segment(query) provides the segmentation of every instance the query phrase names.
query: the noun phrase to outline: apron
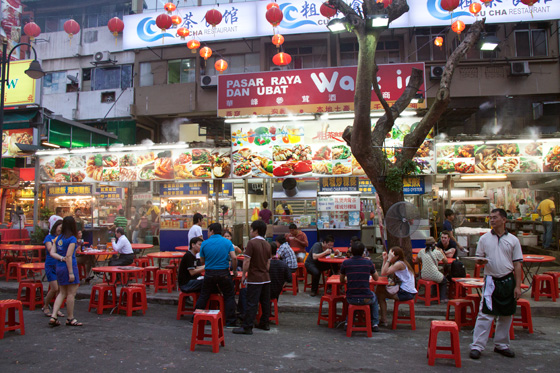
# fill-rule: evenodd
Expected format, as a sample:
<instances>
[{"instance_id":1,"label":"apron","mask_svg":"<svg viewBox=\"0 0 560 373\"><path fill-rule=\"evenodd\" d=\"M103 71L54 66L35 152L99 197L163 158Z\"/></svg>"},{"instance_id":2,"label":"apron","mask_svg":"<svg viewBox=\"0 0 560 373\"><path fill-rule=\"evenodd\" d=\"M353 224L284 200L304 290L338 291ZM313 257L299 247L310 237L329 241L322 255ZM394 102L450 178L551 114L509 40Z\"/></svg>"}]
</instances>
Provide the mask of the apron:
<instances>
[{"instance_id":1,"label":"apron","mask_svg":"<svg viewBox=\"0 0 560 373\"><path fill-rule=\"evenodd\" d=\"M493 278L495 288L492 294L492 311L488 308L486 300L483 301L483 306L482 313L498 316L509 316L515 314L517 306L517 302L514 295L514 291L516 284L513 272L501 278Z\"/></svg>"}]
</instances>

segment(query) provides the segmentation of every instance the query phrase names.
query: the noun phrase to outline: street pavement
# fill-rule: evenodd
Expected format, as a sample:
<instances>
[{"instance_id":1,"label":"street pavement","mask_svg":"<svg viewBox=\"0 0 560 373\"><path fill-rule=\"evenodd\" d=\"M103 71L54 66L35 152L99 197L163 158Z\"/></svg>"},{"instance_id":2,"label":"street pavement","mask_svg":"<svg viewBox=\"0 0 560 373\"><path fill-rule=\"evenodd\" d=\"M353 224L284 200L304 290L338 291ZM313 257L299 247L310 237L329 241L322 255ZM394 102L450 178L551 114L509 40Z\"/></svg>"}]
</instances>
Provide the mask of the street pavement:
<instances>
[{"instance_id":1,"label":"street pavement","mask_svg":"<svg viewBox=\"0 0 560 373\"><path fill-rule=\"evenodd\" d=\"M189 350L192 325L186 319L176 320L176 305L150 303L146 315L137 312L131 317L105 313L101 315L87 311L88 300L82 299L76 302L75 317L86 325L79 327L60 326L52 329L40 309L34 311L24 310L26 335L22 336L17 332L8 332L0 342L0 372L46 372L54 370L61 372L103 372L108 371L131 372L139 371L236 372L269 372L274 371L307 372L385 371L449 372L454 369L454 361L437 359L434 367L429 367L426 356L430 319L443 319L443 316L417 316L417 330L413 331L402 325L395 331L385 328L368 339L364 333L356 333L348 339L342 327L329 330L325 323L317 324L317 313L280 311L280 324L267 332L255 329L253 335L234 335L229 328L225 330L226 345L215 355L209 346L198 346L194 352ZM534 335L516 327L516 339L510 344L518 356L512 360L493 352L492 340L479 361L468 359L469 345L472 339L472 330L467 329L460 332L463 371L557 372L560 359L560 325L557 313L556 317L534 317ZM2 292L0 299L14 298L14 294ZM443 332L439 343L450 343Z\"/></svg>"}]
</instances>

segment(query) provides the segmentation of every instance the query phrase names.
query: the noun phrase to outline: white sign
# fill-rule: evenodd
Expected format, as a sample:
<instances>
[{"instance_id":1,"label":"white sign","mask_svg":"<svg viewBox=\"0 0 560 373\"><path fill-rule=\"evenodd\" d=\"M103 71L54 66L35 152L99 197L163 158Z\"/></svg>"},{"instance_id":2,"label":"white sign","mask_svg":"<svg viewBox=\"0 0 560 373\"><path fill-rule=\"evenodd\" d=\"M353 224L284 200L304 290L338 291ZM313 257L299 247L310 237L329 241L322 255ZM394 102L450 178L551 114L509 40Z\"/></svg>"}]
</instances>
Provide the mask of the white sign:
<instances>
[{"instance_id":1,"label":"white sign","mask_svg":"<svg viewBox=\"0 0 560 373\"><path fill-rule=\"evenodd\" d=\"M321 212L340 211L360 211L360 201L359 197L347 196L333 196L331 197L322 197L318 198L317 203L317 211Z\"/></svg>"},{"instance_id":2,"label":"white sign","mask_svg":"<svg viewBox=\"0 0 560 373\"><path fill-rule=\"evenodd\" d=\"M222 21L215 29L205 22L205 12L217 6L207 6L178 8L177 12L183 20L179 27L187 27L191 34L184 40L177 36L176 29L170 29L163 32L156 26L156 19L162 12L146 13L124 16L123 48L127 50L165 45L184 44L194 36L199 41L217 41L273 35L273 28L265 18L267 1L223 4L216 8L224 15ZM525 5L519 0L493 0L489 6L483 6L478 18L486 17L486 23L529 22L560 19L560 7L558 0L541 0L531 8ZM460 5L452 14L442 9L439 0L408 0L410 11L390 24L391 28L435 26L449 26L452 19L461 19L465 24L473 24L478 19L467 10L473 0L461 0ZM286 1L278 0L277 3L285 16L278 28L278 32L284 35L327 32L326 26L329 20L320 14L320 7L324 0L298 0ZM362 0L345 0L355 9L361 9Z\"/></svg>"}]
</instances>

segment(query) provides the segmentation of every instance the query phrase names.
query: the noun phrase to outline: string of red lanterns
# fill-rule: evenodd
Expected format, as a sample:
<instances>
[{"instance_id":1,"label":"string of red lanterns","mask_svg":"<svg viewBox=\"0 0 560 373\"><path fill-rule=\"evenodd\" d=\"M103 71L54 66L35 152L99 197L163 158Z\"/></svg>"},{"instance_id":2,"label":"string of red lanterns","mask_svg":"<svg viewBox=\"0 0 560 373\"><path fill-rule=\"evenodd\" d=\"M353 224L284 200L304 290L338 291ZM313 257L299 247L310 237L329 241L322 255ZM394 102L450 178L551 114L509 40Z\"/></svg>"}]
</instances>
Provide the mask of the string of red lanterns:
<instances>
[{"instance_id":1,"label":"string of red lanterns","mask_svg":"<svg viewBox=\"0 0 560 373\"><path fill-rule=\"evenodd\" d=\"M215 68L220 74L227 69L228 65L227 61L224 60L224 59L220 59L216 61L214 65Z\"/></svg>"},{"instance_id":2,"label":"string of red lanterns","mask_svg":"<svg viewBox=\"0 0 560 373\"><path fill-rule=\"evenodd\" d=\"M478 16L478 14L481 10L482 8L481 4L477 3L471 3L470 7L469 5L469 10L473 15Z\"/></svg>"},{"instance_id":3,"label":"string of red lanterns","mask_svg":"<svg viewBox=\"0 0 560 373\"><path fill-rule=\"evenodd\" d=\"M267 10L268 10L273 7L278 8L279 8L279 6L276 2L272 2L268 4L267 5Z\"/></svg>"},{"instance_id":4,"label":"string of red lanterns","mask_svg":"<svg viewBox=\"0 0 560 373\"><path fill-rule=\"evenodd\" d=\"M200 43L199 41L195 39L191 39L191 40L187 42L187 47L190 49L192 53L196 53L197 49L200 47Z\"/></svg>"},{"instance_id":5,"label":"string of red lanterns","mask_svg":"<svg viewBox=\"0 0 560 373\"><path fill-rule=\"evenodd\" d=\"M206 46L201 48L199 53L202 58L204 58L204 60L206 60L210 57L212 56L212 49Z\"/></svg>"},{"instance_id":6,"label":"string of red lanterns","mask_svg":"<svg viewBox=\"0 0 560 373\"><path fill-rule=\"evenodd\" d=\"M164 9L170 14L174 11L176 10L176 5L173 3L171 2L169 2L164 5Z\"/></svg>"},{"instance_id":7,"label":"string of red lanterns","mask_svg":"<svg viewBox=\"0 0 560 373\"><path fill-rule=\"evenodd\" d=\"M444 40L443 37L439 36L435 38L434 43L437 46L441 48L443 45Z\"/></svg>"},{"instance_id":8,"label":"string of red lanterns","mask_svg":"<svg viewBox=\"0 0 560 373\"><path fill-rule=\"evenodd\" d=\"M180 24L182 23L182 18L178 15L172 15L171 17L173 26L171 27L175 28Z\"/></svg>"},{"instance_id":9,"label":"string of red lanterns","mask_svg":"<svg viewBox=\"0 0 560 373\"><path fill-rule=\"evenodd\" d=\"M333 17L337 14L337 9L331 5L327 2L323 3L322 3L320 7L320 13L325 17L329 19Z\"/></svg>"},{"instance_id":10,"label":"string of red lanterns","mask_svg":"<svg viewBox=\"0 0 560 373\"><path fill-rule=\"evenodd\" d=\"M275 28L282 22L283 18L283 13L279 8L275 7L272 7L266 11L266 18L269 23Z\"/></svg>"},{"instance_id":11,"label":"string of red lanterns","mask_svg":"<svg viewBox=\"0 0 560 373\"><path fill-rule=\"evenodd\" d=\"M24 27L24 33L29 37L30 41L32 41L40 35L41 31L40 27L35 23L33 22L28 22Z\"/></svg>"},{"instance_id":12,"label":"string of red lanterns","mask_svg":"<svg viewBox=\"0 0 560 373\"><path fill-rule=\"evenodd\" d=\"M156 23L157 27L161 30L162 33L166 33L167 29L171 28L173 24L171 16L167 14L164 13L159 15L156 19ZM164 37L162 37L162 45L164 42Z\"/></svg>"},{"instance_id":13,"label":"string of red lanterns","mask_svg":"<svg viewBox=\"0 0 560 373\"><path fill-rule=\"evenodd\" d=\"M452 30L458 34L459 36L464 29L465 29L465 25L463 21L459 20L456 20L452 25Z\"/></svg>"},{"instance_id":14,"label":"string of red lanterns","mask_svg":"<svg viewBox=\"0 0 560 373\"><path fill-rule=\"evenodd\" d=\"M282 44L283 44L285 39L284 38L281 34L275 34L272 38L272 43L275 45L278 50Z\"/></svg>"},{"instance_id":15,"label":"string of red lanterns","mask_svg":"<svg viewBox=\"0 0 560 373\"><path fill-rule=\"evenodd\" d=\"M206 12L205 19L206 17L206 22L211 25L214 30L216 26L221 23L222 19L222 14L216 9L211 9Z\"/></svg>"},{"instance_id":16,"label":"string of red lanterns","mask_svg":"<svg viewBox=\"0 0 560 373\"><path fill-rule=\"evenodd\" d=\"M274 55L272 60L275 65L281 66L285 66L291 63L292 57L288 54L284 52L280 52L275 55Z\"/></svg>"},{"instance_id":17,"label":"string of red lanterns","mask_svg":"<svg viewBox=\"0 0 560 373\"><path fill-rule=\"evenodd\" d=\"M177 35L180 36L181 40L185 40L186 37L190 35L190 33L189 29L184 27L179 27L177 31Z\"/></svg>"}]
</instances>

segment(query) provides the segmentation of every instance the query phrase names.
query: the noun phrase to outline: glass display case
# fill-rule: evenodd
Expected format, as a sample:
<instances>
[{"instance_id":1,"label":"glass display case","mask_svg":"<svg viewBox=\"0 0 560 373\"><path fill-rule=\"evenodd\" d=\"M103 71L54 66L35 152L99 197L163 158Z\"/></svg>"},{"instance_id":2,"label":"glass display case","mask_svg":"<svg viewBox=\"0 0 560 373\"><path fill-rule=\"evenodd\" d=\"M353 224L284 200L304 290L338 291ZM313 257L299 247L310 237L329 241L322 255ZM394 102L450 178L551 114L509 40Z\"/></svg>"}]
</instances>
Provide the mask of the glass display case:
<instances>
[{"instance_id":1,"label":"glass display case","mask_svg":"<svg viewBox=\"0 0 560 373\"><path fill-rule=\"evenodd\" d=\"M300 229L309 228L316 225L317 221L317 198L310 198L308 199L299 199L281 200L277 199L273 200L273 221L275 225L288 225L291 223L295 223Z\"/></svg>"},{"instance_id":2,"label":"glass display case","mask_svg":"<svg viewBox=\"0 0 560 373\"><path fill-rule=\"evenodd\" d=\"M205 196L196 197L182 196L161 196L160 223L160 228L168 230L178 229L191 229L193 222L193 217L195 213L200 213L205 217L209 215L209 207L208 198ZM207 229L208 219L204 219L202 227L203 229Z\"/></svg>"},{"instance_id":3,"label":"glass display case","mask_svg":"<svg viewBox=\"0 0 560 373\"><path fill-rule=\"evenodd\" d=\"M236 202L235 198L231 197L220 197L218 201L219 207L219 214L220 215L216 216L216 199L209 199L208 222L219 222L222 226L227 228L232 229L236 218L236 207L235 209Z\"/></svg>"}]
</instances>

